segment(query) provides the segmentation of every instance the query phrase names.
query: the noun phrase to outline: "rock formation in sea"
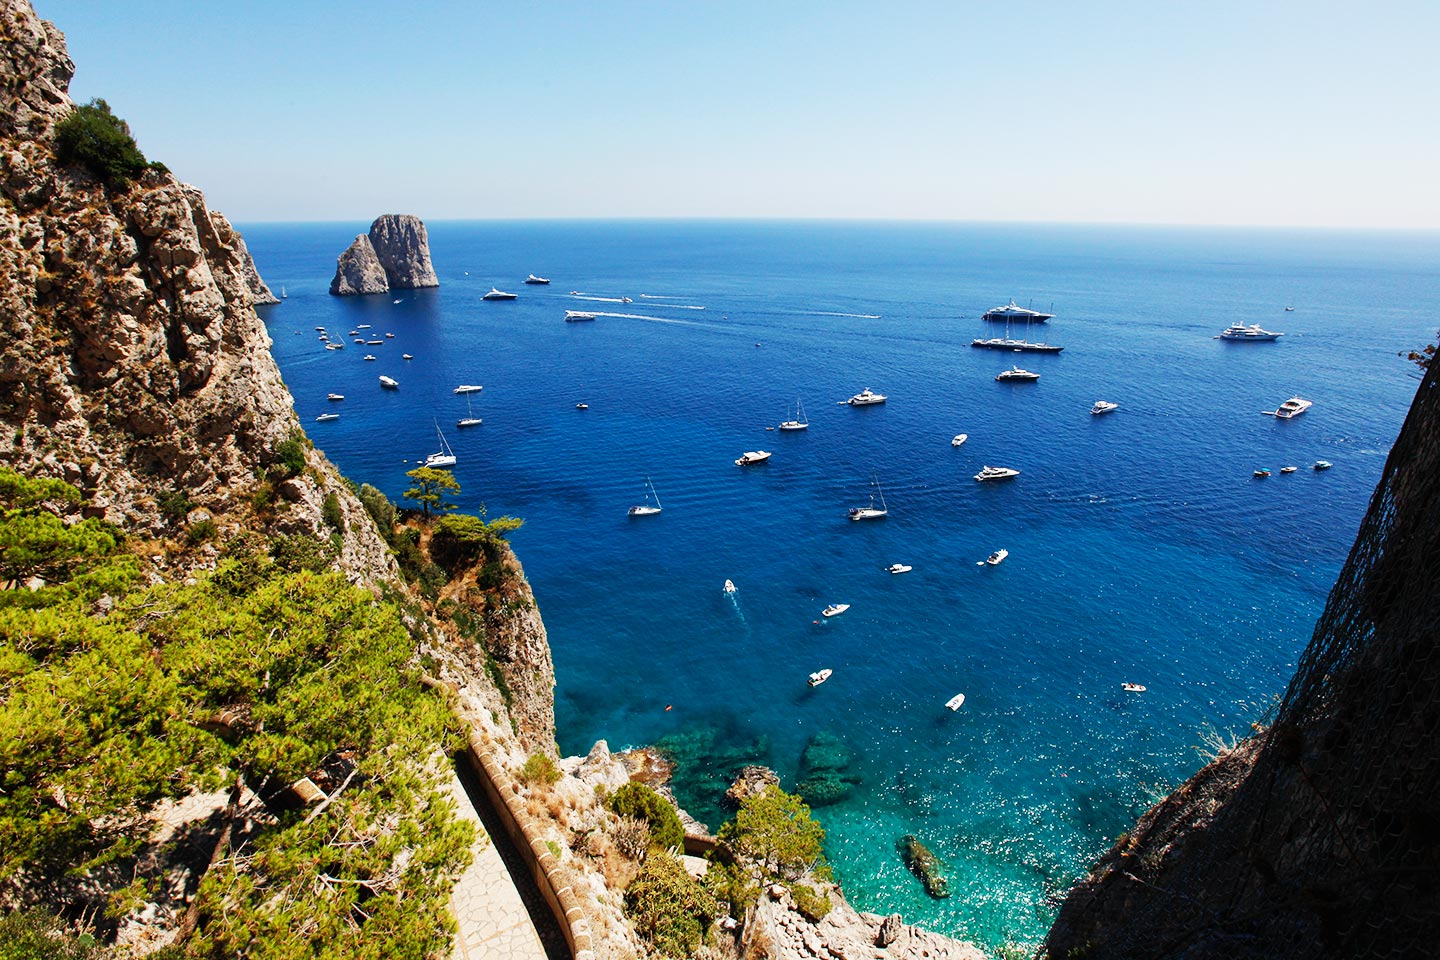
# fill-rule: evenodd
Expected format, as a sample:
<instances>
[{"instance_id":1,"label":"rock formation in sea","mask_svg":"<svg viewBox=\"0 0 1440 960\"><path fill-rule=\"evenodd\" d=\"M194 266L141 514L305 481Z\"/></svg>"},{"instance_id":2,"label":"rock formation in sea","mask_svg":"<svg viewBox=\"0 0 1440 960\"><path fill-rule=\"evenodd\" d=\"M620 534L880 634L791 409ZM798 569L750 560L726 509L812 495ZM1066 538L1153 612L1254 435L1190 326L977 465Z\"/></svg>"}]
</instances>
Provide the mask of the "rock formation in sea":
<instances>
[{"instance_id":1,"label":"rock formation in sea","mask_svg":"<svg viewBox=\"0 0 1440 960\"><path fill-rule=\"evenodd\" d=\"M372 223L368 233L359 235L337 260L337 270L330 287L331 295L358 295L387 292L391 289L407 289L439 286L432 264L426 228L419 218L412 215L387 214L379 217Z\"/></svg>"}]
</instances>

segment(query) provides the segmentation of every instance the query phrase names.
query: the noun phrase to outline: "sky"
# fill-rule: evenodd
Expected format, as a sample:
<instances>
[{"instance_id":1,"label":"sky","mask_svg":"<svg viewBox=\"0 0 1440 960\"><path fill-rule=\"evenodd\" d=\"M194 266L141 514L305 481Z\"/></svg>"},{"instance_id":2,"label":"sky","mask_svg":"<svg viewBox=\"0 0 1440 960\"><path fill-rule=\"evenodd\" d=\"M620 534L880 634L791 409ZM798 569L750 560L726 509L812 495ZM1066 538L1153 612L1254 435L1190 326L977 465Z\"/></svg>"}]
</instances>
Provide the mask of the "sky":
<instances>
[{"instance_id":1,"label":"sky","mask_svg":"<svg viewBox=\"0 0 1440 960\"><path fill-rule=\"evenodd\" d=\"M1440 229L1440 55L1440 2L1060 2L680 0L669 2L373 2L369 0L32 0L65 34L76 69L71 98L103 97L128 122L147 158L161 160L235 222L368 220L383 212L415 213L426 219L726 217L1201 224Z\"/></svg>"}]
</instances>

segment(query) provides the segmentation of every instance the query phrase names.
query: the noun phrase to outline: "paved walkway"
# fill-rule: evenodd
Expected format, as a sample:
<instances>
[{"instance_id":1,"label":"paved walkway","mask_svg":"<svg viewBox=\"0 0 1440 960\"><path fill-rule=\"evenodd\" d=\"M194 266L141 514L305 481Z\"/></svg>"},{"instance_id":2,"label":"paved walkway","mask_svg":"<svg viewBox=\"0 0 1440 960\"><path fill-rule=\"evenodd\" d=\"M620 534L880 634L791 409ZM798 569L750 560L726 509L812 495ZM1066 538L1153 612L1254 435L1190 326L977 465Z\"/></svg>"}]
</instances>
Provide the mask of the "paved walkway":
<instances>
[{"instance_id":1,"label":"paved walkway","mask_svg":"<svg viewBox=\"0 0 1440 960\"><path fill-rule=\"evenodd\" d=\"M452 894L451 906L459 928L451 960L488 960L502 958L517 960L546 960L547 954L515 883L495 843L485 828L457 773L452 777L450 787L456 799L459 815L474 824L477 833L472 864L457 882Z\"/></svg>"}]
</instances>

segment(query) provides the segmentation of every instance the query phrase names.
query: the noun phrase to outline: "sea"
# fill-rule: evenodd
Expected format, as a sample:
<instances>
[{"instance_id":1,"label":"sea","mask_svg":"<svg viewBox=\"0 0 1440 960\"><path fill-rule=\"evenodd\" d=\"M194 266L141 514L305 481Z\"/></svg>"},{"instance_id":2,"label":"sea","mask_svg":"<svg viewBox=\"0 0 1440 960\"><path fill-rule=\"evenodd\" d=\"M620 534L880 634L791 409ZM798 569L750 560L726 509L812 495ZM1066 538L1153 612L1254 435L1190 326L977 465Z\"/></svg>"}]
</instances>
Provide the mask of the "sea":
<instances>
[{"instance_id":1,"label":"sea","mask_svg":"<svg viewBox=\"0 0 1440 960\"><path fill-rule=\"evenodd\" d=\"M1070 886L1146 809L1264 718L1284 689L1349 549L1417 384L1417 368L1398 355L1434 341L1440 310L1440 233L894 222L594 221L430 222L427 229L440 287L345 299L327 294L336 258L367 223L241 225L262 275L284 302L260 311L306 432L349 477L401 498L410 471L445 442L455 450L459 509L525 520L511 538L538 600L555 660L557 737L565 754L661 743L680 761L673 787L686 809L715 829L727 816L719 797L741 763L771 766L788 789L818 774L834 802L815 807L835 875L855 905L994 948L1038 943ZM1009 334L1065 347L1053 356L972 348L971 340L1007 333L980 315L1012 300L1055 317ZM912 834L944 861L951 896L931 899L898 851ZM1275 343L1232 343L1215 338L1232 321L1284 333ZM1292 421L1263 415L1294 395L1314 405ZM887 518L853 523L847 512L876 498ZM885 404L856 408L842 402L867 387L889 396ZM985 464L1020 470L1005 483L972 479ZM1030 384L995 380L1013 364L1042 375ZM630 518L654 488L663 513ZM809 429L776 431L801 406ZM513 302L482 301L492 286L519 295ZM769 461L737 467L742 452L764 450ZM596 312L595 322L564 322L567 309ZM1099 398L1119 404L1113 414L1090 414ZM326 351L317 327L347 346Z\"/></svg>"}]
</instances>

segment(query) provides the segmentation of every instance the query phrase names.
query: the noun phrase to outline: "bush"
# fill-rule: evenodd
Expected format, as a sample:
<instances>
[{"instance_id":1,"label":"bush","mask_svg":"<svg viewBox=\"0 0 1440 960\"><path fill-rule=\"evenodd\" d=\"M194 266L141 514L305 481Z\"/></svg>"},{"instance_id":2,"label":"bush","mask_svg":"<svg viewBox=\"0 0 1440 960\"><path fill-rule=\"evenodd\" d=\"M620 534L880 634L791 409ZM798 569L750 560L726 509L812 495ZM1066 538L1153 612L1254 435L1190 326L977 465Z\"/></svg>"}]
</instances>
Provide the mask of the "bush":
<instances>
[{"instance_id":1,"label":"bush","mask_svg":"<svg viewBox=\"0 0 1440 960\"><path fill-rule=\"evenodd\" d=\"M369 484L361 484L358 493L358 498L377 526L382 537L389 543L393 538L396 513L395 505L378 489Z\"/></svg>"},{"instance_id":2,"label":"bush","mask_svg":"<svg viewBox=\"0 0 1440 960\"><path fill-rule=\"evenodd\" d=\"M297 437L293 436L275 445L274 454L275 461L286 470L286 477L294 477L304 470L306 464L305 447L302 441Z\"/></svg>"},{"instance_id":3,"label":"bush","mask_svg":"<svg viewBox=\"0 0 1440 960\"><path fill-rule=\"evenodd\" d=\"M127 123L113 114L104 99L93 99L87 104L75 107L55 128L55 145L57 157L62 165L81 163L107 185L122 190L146 171L147 163L131 134Z\"/></svg>"},{"instance_id":4,"label":"bush","mask_svg":"<svg viewBox=\"0 0 1440 960\"><path fill-rule=\"evenodd\" d=\"M712 859L704 878L707 887L718 902L722 901L729 905L730 916L742 921L748 909L759 901L760 887L748 868L738 863Z\"/></svg>"},{"instance_id":5,"label":"bush","mask_svg":"<svg viewBox=\"0 0 1440 960\"><path fill-rule=\"evenodd\" d=\"M660 954L673 958L691 957L701 941L703 932L717 913L714 897L687 873L678 859L664 852L656 852L647 858L639 873L626 892L625 913L635 925L637 931Z\"/></svg>"},{"instance_id":6,"label":"bush","mask_svg":"<svg viewBox=\"0 0 1440 960\"><path fill-rule=\"evenodd\" d=\"M823 862L824 829L810 818L810 809L798 798L772 785L743 800L735 819L722 826L719 836L736 854L757 863L770 875L796 876Z\"/></svg>"},{"instance_id":7,"label":"bush","mask_svg":"<svg viewBox=\"0 0 1440 960\"><path fill-rule=\"evenodd\" d=\"M520 772L521 780L528 784L549 786L557 782L561 776L560 772L548 755L541 753L535 753L528 758Z\"/></svg>"},{"instance_id":8,"label":"bush","mask_svg":"<svg viewBox=\"0 0 1440 960\"><path fill-rule=\"evenodd\" d=\"M176 490L162 495L157 499L157 505L162 516L171 521L177 523L185 518L193 505L184 492Z\"/></svg>"},{"instance_id":9,"label":"bush","mask_svg":"<svg viewBox=\"0 0 1440 960\"><path fill-rule=\"evenodd\" d=\"M210 518L203 518L190 525L186 532L186 539L190 546L195 546L215 538L218 533L218 528L214 520Z\"/></svg>"},{"instance_id":10,"label":"bush","mask_svg":"<svg viewBox=\"0 0 1440 960\"><path fill-rule=\"evenodd\" d=\"M797 909L800 913L812 922L817 922L830 912L833 905L828 892L819 895L809 886L802 884L796 884L789 888Z\"/></svg>"},{"instance_id":11,"label":"bush","mask_svg":"<svg viewBox=\"0 0 1440 960\"><path fill-rule=\"evenodd\" d=\"M343 533L345 527L343 515L338 496L333 490L325 496L322 506L322 518L326 524L338 533Z\"/></svg>"},{"instance_id":12,"label":"bush","mask_svg":"<svg viewBox=\"0 0 1440 960\"><path fill-rule=\"evenodd\" d=\"M630 816L644 819L649 826L651 843L665 849L683 846L683 827L674 806L648 786L632 781L621 786L611 797L609 803L610 809L622 817Z\"/></svg>"},{"instance_id":13,"label":"bush","mask_svg":"<svg viewBox=\"0 0 1440 960\"><path fill-rule=\"evenodd\" d=\"M73 935L66 931L58 918L37 907L0 915L0 956L7 960L85 960L99 954L99 946L89 934Z\"/></svg>"},{"instance_id":14,"label":"bush","mask_svg":"<svg viewBox=\"0 0 1440 960\"><path fill-rule=\"evenodd\" d=\"M280 535L274 539L271 549L271 556L276 566L288 573L307 571L314 573L325 572L330 568L335 556L335 551L331 544L311 537L299 535Z\"/></svg>"}]
</instances>

